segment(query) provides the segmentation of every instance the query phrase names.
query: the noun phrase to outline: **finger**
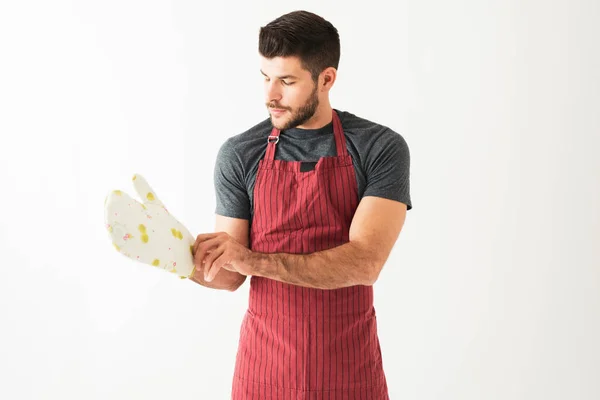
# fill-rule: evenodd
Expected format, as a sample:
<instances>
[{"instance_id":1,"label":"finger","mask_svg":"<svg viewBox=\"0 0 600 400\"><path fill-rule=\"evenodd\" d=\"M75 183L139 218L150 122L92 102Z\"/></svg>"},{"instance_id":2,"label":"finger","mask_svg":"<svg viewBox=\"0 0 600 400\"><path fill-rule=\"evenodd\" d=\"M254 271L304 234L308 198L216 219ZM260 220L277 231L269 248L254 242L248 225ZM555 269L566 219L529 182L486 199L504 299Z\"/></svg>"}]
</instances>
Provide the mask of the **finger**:
<instances>
[{"instance_id":1,"label":"finger","mask_svg":"<svg viewBox=\"0 0 600 400\"><path fill-rule=\"evenodd\" d=\"M212 251L210 255L206 257L204 267L205 265L204 273L205 281L211 282L217 274L221 268L221 263L216 261L224 254L225 250L225 246L222 245L213 251Z\"/></svg>"},{"instance_id":2,"label":"finger","mask_svg":"<svg viewBox=\"0 0 600 400\"><path fill-rule=\"evenodd\" d=\"M208 240L213 239L219 236L219 234L217 233L209 233L207 234L199 234L196 239L194 245L194 253L196 253L200 244L207 241Z\"/></svg>"},{"instance_id":3,"label":"finger","mask_svg":"<svg viewBox=\"0 0 600 400\"><path fill-rule=\"evenodd\" d=\"M133 184L136 191L138 195L142 200L143 203L149 204L153 204L165 207L164 206L156 194L147 182L144 177L139 174L135 174L132 178Z\"/></svg>"},{"instance_id":4,"label":"finger","mask_svg":"<svg viewBox=\"0 0 600 400\"><path fill-rule=\"evenodd\" d=\"M203 267L198 265L194 264L194 272L192 276L199 281L201 276L203 277L204 275Z\"/></svg>"},{"instance_id":5,"label":"finger","mask_svg":"<svg viewBox=\"0 0 600 400\"><path fill-rule=\"evenodd\" d=\"M204 260L209 252L213 252L215 248L219 246L221 242L221 238L215 238L199 243L194 255L194 264L204 268L205 264Z\"/></svg>"},{"instance_id":6,"label":"finger","mask_svg":"<svg viewBox=\"0 0 600 400\"><path fill-rule=\"evenodd\" d=\"M203 257L205 256L202 254L208 251L217 244L214 243L219 243L220 241L216 237L211 239L202 241L197 240L195 244L194 245L194 256L196 259L196 256L201 263Z\"/></svg>"}]
</instances>

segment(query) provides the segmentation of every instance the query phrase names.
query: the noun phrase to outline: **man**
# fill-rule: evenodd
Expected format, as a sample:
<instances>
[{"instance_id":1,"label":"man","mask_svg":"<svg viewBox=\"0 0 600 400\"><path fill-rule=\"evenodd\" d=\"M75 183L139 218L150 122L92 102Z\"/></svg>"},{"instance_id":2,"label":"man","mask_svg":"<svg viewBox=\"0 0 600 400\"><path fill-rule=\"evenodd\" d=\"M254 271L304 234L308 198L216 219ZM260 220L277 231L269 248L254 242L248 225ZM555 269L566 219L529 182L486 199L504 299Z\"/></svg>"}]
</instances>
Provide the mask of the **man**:
<instances>
[{"instance_id":1,"label":"man","mask_svg":"<svg viewBox=\"0 0 600 400\"><path fill-rule=\"evenodd\" d=\"M412 208L409 191L409 149L403 138L387 127L332 108L328 96L336 78L340 52L339 33L329 22L311 12L297 11L279 17L260 29L259 47L266 102L270 117L243 133L228 139L220 148L215 169L215 185L217 200L216 233L198 235L193 253L197 270L193 280L203 286L234 291L251 275L249 305L242 324L232 388L232 399L260 399L357 398L373 400L389 398L382 364L373 299L373 287L404 224L406 211Z\"/></svg>"}]
</instances>

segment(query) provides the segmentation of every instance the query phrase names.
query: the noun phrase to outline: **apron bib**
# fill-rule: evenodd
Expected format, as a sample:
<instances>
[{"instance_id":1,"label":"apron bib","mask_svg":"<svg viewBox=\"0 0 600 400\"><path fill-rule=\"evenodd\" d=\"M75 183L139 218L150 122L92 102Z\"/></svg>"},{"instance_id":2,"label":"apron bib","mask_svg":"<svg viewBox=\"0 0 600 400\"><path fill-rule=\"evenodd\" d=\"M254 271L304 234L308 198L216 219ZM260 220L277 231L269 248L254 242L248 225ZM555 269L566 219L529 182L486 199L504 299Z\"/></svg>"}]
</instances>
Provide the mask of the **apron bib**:
<instances>
[{"instance_id":1,"label":"apron bib","mask_svg":"<svg viewBox=\"0 0 600 400\"><path fill-rule=\"evenodd\" d=\"M242 321L232 388L232 399L352 399L381 400L388 399L388 390L383 368L374 307L372 286L358 286L329 290L302 287L260 277L250 278L249 306ZM349 242L349 228L358 204L357 182L351 156L348 152L341 122L337 114L333 110L333 123L337 156L320 158L317 162L286 161L274 159L280 132L274 127L269 137L265 157L259 163L254 192L254 213L250 234L250 248L256 252L305 254L332 248Z\"/></svg>"}]
</instances>

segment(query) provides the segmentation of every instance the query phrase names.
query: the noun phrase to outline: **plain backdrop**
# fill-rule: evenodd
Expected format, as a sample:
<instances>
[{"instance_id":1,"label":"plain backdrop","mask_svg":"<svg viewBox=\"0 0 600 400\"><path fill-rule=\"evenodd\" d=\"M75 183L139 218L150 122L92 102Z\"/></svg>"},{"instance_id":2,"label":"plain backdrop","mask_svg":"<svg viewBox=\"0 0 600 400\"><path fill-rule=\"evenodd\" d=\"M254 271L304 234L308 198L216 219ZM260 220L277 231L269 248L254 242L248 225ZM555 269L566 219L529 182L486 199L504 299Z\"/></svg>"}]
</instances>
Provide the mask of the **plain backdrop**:
<instances>
[{"instance_id":1,"label":"plain backdrop","mask_svg":"<svg viewBox=\"0 0 600 400\"><path fill-rule=\"evenodd\" d=\"M115 252L103 225L103 200L110 190L121 189L134 196L131 175L141 173L176 217L195 234L213 231L215 198L212 176L216 153L222 142L266 118L257 48L259 27L284 13L302 8L329 19L340 31L342 50L338 79L331 93L332 106L391 127L405 138L411 151L411 193L414 207L374 290L380 338L391 398L429 400L600 399L600 37L598 1L371 1L367 2L291 1L57 1L4 1L0 7L0 399L228 399L241 320L247 304L248 282L235 293L214 291L132 261Z\"/></svg>"}]
</instances>

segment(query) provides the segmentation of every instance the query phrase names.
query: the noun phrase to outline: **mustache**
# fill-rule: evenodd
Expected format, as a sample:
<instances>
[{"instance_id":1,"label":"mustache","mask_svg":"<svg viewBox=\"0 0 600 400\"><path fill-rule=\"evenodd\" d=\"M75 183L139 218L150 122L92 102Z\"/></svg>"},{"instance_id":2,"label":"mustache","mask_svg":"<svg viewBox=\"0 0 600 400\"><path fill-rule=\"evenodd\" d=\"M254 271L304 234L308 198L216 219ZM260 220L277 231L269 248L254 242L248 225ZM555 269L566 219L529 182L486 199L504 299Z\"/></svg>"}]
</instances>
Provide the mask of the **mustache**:
<instances>
[{"instance_id":1,"label":"mustache","mask_svg":"<svg viewBox=\"0 0 600 400\"><path fill-rule=\"evenodd\" d=\"M266 103L266 106L269 108L279 109L290 110L290 108L283 106L280 105L276 103L272 102L268 103Z\"/></svg>"}]
</instances>

